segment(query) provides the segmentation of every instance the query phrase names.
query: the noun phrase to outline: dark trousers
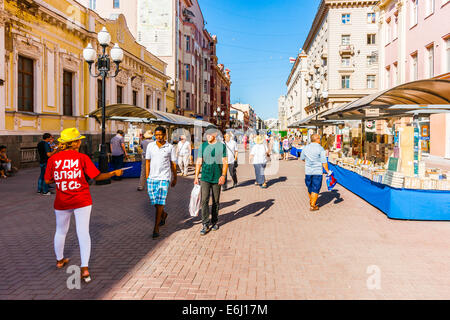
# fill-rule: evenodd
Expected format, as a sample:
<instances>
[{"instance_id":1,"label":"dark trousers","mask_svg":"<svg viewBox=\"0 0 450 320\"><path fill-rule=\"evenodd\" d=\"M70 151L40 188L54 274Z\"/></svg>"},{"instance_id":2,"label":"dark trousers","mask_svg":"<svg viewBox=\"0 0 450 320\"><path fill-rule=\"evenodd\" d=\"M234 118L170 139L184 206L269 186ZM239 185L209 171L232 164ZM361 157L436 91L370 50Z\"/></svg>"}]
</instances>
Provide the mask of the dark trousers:
<instances>
[{"instance_id":1,"label":"dark trousers","mask_svg":"<svg viewBox=\"0 0 450 320\"><path fill-rule=\"evenodd\" d=\"M49 187L48 186L45 182L44 177L46 169L47 163L43 163L45 164L40 164L40 170L41 168L40 175L38 181L38 192L46 193L49 191Z\"/></svg>"},{"instance_id":2,"label":"dark trousers","mask_svg":"<svg viewBox=\"0 0 450 320\"><path fill-rule=\"evenodd\" d=\"M233 181L233 184L236 185L237 183L237 177L236 168L234 164L235 163L230 163L232 164L228 164L228 171ZM228 180L228 176L227 174L225 183L223 187L225 189L226 189Z\"/></svg>"},{"instance_id":3,"label":"dark trousers","mask_svg":"<svg viewBox=\"0 0 450 320\"><path fill-rule=\"evenodd\" d=\"M111 162L113 169L114 170L118 170L123 168L123 165L124 155L119 155L121 156L112 156ZM114 176L110 179L117 180L121 180L121 178L116 176Z\"/></svg>"},{"instance_id":4,"label":"dark trousers","mask_svg":"<svg viewBox=\"0 0 450 320\"><path fill-rule=\"evenodd\" d=\"M203 225L211 224L212 225L216 224L218 221L219 204L221 187L219 184L215 184L203 181L200 181L201 189L201 199L202 217L202 221ZM211 220L210 221L209 200L212 193Z\"/></svg>"}]
</instances>

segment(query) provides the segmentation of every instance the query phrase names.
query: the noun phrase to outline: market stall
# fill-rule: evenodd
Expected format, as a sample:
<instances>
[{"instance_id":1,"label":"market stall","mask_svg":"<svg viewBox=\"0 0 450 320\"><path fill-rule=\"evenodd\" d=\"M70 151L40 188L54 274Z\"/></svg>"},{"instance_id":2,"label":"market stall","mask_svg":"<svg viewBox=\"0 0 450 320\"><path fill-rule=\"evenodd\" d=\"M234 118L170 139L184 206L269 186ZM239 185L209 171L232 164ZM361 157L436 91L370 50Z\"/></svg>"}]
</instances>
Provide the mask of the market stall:
<instances>
[{"instance_id":1,"label":"market stall","mask_svg":"<svg viewBox=\"0 0 450 320\"><path fill-rule=\"evenodd\" d=\"M105 115L107 120L113 120L125 122L128 126L125 131L124 141L128 156L124 161L123 167L131 169L124 171L123 178L140 178L142 159L142 151L140 147L140 143L142 135L146 130L151 129L153 132L158 125L164 125L168 130L167 135L169 142L173 143L176 136L172 137L172 133L179 128L189 129L189 132L199 139L202 137L202 128L212 124L205 121L165 112L145 109L137 106L122 104L110 105L105 108ZM100 108L89 114L99 122L102 115L102 109ZM110 163L109 165L110 170L113 169ZM200 132L195 133L196 130Z\"/></svg>"},{"instance_id":2,"label":"market stall","mask_svg":"<svg viewBox=\"0 0 450 320\"><path fill-rule=\"evenodd\" d=\"M421 152L426 149L421 141L426 140L429 129L421 124L421 120L432 114L450 112L450 80L423 80L413 84L406 84L365 97L338 108L329 111L323 114L325 119L361 120L361 125L351 130L351 139L356 135L359 139L356 146L352 145L347 153L343 150L329 153L329 166L340 184L378 208L391 218L417 220L450 220L450 170L439 168L427 168ZM366 123L370 121L384 119L386 133L367 132Z\"/></svg>"}]
</instances>

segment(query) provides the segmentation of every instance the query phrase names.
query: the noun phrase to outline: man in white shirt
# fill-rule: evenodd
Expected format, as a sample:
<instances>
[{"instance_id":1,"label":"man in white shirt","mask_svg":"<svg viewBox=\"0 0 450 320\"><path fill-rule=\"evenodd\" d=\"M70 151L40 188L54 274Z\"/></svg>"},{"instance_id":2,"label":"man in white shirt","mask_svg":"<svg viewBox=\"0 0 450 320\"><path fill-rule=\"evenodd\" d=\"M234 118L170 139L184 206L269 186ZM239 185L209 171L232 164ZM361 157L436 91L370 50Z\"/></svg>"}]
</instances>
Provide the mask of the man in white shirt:
<instances>
[{"instance_id":1,"label":"man in white shirt","mask_svg":"<svg viewBox=\"0 0 450 320\"><path fill-rule=\"evenodd\" d=\"M238 146L237 144L231 136L231 132L230 134L229 132L225 134L225 144L227 148L228 169L229 173L232 178L233 182L233 184L232 188L234 188L237 184L238 183L237 179L237 175L236 171L238 154ZM227 190L227 177L226 175L226 180L224 186L223 184L222 190L225 191Z\"/></svg>"},{"instance_id":2,"label":"man in white shirt","mask_svg":"<svg viewBox=\"0 0 450 320\"><path fill-rule=\"evenodd\" d=\"M164 210L170 182L171 180L171 187L175 187L177 181L176 162L176 155L174 147L166 141L166 129L163 127L158 127L155 131L155 135L156 141L151 143L147 146L146 157L146 172L148 191L151 203L156 209L156 214L155 225L153 233L153 239L159 237L159 227L164 225L167 217L167 213Z\"/></svg>"},{"instance_id":3,"label":"man in white shirt","mask_svg":"<svg viewBox=\"0 0 450 320\"><path fill-rule=\"evenodd\" d=\"M186 140L186 136L181 134L180 139L180 140L177 145L176 152L177 154L178 164L180 168L182 176L187 176L188 172L188 167L190 159L191 153L191 144L190 142Z\"/></svg>"}]
</instances>

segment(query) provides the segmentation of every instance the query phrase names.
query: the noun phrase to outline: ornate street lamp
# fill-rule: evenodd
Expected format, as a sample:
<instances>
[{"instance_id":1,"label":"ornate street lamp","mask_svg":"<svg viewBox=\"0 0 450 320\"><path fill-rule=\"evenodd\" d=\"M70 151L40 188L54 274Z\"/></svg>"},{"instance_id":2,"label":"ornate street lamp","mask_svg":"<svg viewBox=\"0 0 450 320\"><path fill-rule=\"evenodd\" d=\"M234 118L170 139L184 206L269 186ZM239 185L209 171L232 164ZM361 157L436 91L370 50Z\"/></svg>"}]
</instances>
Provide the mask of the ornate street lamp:
<instances>
[{"instance_id":1,"label":"ornate street lamp","mask_svg":"<svg viewBox=\"0 0 450 320\"><path fill-rule=\"evenodd\" d=\"M219 122L221 127L222 125L222 121L225 116L225 112L221 110L220 106L218 106L216 110L213 114L216 119L216 122L219 126Z\"/></svg>"},{"instance_id":2,"label":"ornate street lamp","mask_svg":"<svg viewBox=\"0 0 450 320\"><path fill-rule=\"evenodd\" d=\"M104 173L108 172L108 161L106 149L105 135L106 117L106 78L112 78L117 76L120 71L119 66L123 59L124 55L123 50L119 47L117 43L114 46L110 51L111 57L106 54L106 49L109 45L111 41L111 36L105 27L98 33L98 41L102 48L102 54L98 55L96 64L99 72L92 71L92 65L95 63L96 53L90 42L88 45L83 51L83 56L89 67L90 75L96 78L101 77L102 79L102 96L101 100L102 116L102 129L101 146L99 158L99 167L101 172ZM114 74L109 74L111 67L110 57L116 65L116 68ZM97 184L109 184L111 183L110 179L102 181L98 181Z\"/></svg>"},{"instance_id":3,"label":"ornate street lamp","mask_svg":"<svg viewBox=\"0 0 450 320\"><path fill-rule=\"evenodd\" d=\"M324 100L328 99L328 91L324 90L325 91L320 92L321 84L318 80L314 84L314 88L316 92L314 99L314 109L316 113L316 131L318 131L318 127L317 122L318 118L318 114L320 107L322 97ZM308 102L309 106L311 103L311 99L313 95L313 93L312 88L309 88L309 89L306 94L307 94Z\"/></svg>"}]
</instances>

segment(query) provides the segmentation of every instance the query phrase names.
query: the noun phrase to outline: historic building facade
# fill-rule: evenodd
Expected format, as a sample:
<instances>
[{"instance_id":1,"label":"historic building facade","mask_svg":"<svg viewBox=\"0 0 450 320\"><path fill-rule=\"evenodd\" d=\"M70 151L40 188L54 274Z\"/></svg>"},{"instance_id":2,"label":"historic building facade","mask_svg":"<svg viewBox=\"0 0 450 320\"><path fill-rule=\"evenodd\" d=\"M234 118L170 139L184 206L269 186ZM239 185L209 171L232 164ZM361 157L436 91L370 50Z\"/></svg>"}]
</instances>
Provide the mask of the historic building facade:
<instances>
[{"instance_id":1,"label":"historic building facade","mask_svg":"<svg viewBox=\"0 0 450 320\"><path fill-rule=\"evenodd\" d=\"M21 1L0 1L0 144L7 145L9 155L17 167L35 165L37 160L36 145L43 133L48 132L56 136L66 127L76 127L88 138L85 147L87 153L91 154L96 151L100 138L100 125L87 115L99 106L101 87L99 80L90 76L87 63L83 59L82 52L89 42L100 53L101 48L97 42L97 33L105 26L113 38L110 47L117 42L124 51L124 59L120 66L121 70L117 78L108 79L106 87L106 104L127 103L150 109L165 111L167 103L174 100L166 86L170 78L165 74L166 63L149 52L142 46L138 44L128 30L124 16L119 16L112 20L105 20L91 10L74 1L69 0ZM125 125L120 122L108 121L107 133L111 134Z\"/></svg>"},{"instance_id":2,"label":"historic building facade","mask_svg":"<svg viewBox=\"0 0 450 320\"><path fill-rule=\"evenodd\" d=\"M303 48L307 56L307 72L303 82L302 97L310 90L315 94L314 83L319 82L320 86L319 92L328 91L328 99L323 100L316 111L313 95L310 104L306 98L305 113L302 114L303 118L349 102L366 95L376 92L379 86L378 68L379 42L378 27L374 7L378 1L326 0L322 0Z\"/></svg>"},{"instance_id":3,"label":"historic building facade","mask_svg":"<svg viewBox=\"0 0 450 320\"><path fill-rule=\"evenodd\" d=\"M381 40L380 61L381 89L388 89L401 84L417 80L436 78L450 78L450 0L382 0L378 5L379 17L378 21ZM436 156L450 158L450 114L436 114L429 117L420 119L420 124L429 134L430 143L423 141L423 152ZM378 126L382 126L383 122L379 121ZM411 119L402 119L406 121Z\"/></svg>"},{"instance_id":4,"label":"historic building facade","mask_svg":"<svg viewBox=\"0 0 450 320\"><path fill-rule=\"evenodd\" d=\"M188 116L198 117L206 119L211 116L210 111L218 106L211 102L212 77L214 77L217 70L217 59L212 59L211 54L217 42L207 31L201 9L197 0L95 0L81 0L105 18L113 18L121 13L125 15L129 24L130 30L140 44L144 45L147 49L167 63L167 74L174 80L170 82L170 88L175 92L175 108L168 111Z\"/></svg>"}]
</instances>

